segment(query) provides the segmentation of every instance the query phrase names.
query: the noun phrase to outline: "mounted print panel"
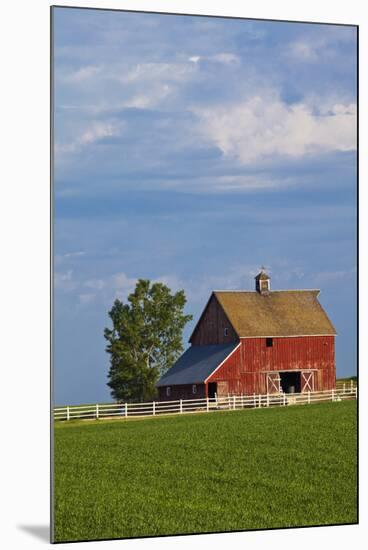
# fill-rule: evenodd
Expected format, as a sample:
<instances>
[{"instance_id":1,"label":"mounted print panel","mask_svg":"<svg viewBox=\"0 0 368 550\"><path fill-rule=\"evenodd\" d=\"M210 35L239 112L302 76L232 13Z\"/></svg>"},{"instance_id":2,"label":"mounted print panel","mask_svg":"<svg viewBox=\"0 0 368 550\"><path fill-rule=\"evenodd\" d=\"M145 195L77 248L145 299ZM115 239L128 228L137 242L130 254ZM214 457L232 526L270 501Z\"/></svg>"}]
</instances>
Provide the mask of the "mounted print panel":
<instances>
[{"instance_id":1,"label":"mounted print panel","mask_svg":"<svg viewBox=\"0 0 368 550\"><path fill-rule=\"evenodd\" d=\"M357 26L96 9L54 7L52 11L53 283L53 478L52 539L56 543L350 524L357 524L356 415L357 385L357 257Z\"/></svg>"}]
</instances>

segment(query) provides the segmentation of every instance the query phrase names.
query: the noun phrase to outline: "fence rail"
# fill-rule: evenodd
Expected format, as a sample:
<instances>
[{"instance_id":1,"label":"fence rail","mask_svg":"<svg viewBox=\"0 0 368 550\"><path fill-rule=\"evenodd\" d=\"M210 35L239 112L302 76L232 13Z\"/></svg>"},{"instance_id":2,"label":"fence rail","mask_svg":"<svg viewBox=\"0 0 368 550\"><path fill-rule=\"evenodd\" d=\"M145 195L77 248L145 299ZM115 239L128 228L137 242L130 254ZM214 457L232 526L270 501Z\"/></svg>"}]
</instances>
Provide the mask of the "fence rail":
<instances>
[{"instance_id":1,"label":"fence rail","mask_svg":"<svg viewBox=\"0 0 368 550\"><path fill-rule=\"evenodd\" d=\"M116 403L58 407L53 410L54 419L60 421L68 421L74 419L89 419L112 418L116 417L123 418L141 417L158 415L179 414L225 410L236 410L250 408L255 408L309 404L325 401L339 401L357 398L357 386L353 384L347 384L336 389L320 391L289 394L282 393L274 394L232 395L210 398L168 401L158 401L146 403Z\"/></svg>"},{"instance_id":2,"label":"fence rail","mask_svg":"<svg viewBox=\"0 0 368 550\"><path fill-rule=\"evenodd\" d=\"M349 379L339 379L341 380L336 380L336 389L341 389L354 388L356 385L356 381L352 379L348 380Z\"/></svg>"}]
</instances>

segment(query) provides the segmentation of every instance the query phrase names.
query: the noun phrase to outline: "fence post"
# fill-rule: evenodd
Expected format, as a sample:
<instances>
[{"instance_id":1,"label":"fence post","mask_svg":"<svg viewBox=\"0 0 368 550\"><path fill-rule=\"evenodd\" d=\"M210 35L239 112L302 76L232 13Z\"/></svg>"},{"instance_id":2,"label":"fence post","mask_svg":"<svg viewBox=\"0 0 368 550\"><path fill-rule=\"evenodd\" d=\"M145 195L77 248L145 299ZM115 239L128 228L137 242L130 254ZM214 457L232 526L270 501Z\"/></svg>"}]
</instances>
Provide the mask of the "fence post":
<instances>
[{"instance_id":1,"label":"fence post","mask_svg":"<svg viewBox=\"0 0 368 550\"><path fill-rule=\"evenodd\" d=\"M180 413L183 413L182 399L180 399Z\"/></svg>"},{"instance_id":2,"label":"fence post","mask_svg":"<svg viewBox=\"0 0 368 550\"><path fill-rule=\"evenodd\" d=\"M259 394L259 400L258 405L260 409L261 406L261 394Z\"/></svg>"},{"instance_id":3,"label":"fence post","mask_svg":"<svg viewBox=\"0 0 368 550\"><path fill-rule=\"evenodd\" d=\"M333 388L331 393L332 393L331 397L333 402L335 399L334 390Z\"/></svg>"},{"instance_id":4,"label":"fence post","mask_svg":"<svg viewBox=\"0 0 368 550\"><path fill-rule=\"evenodd\" d=\"M286 406L286 395L287 394L283 393L283 405Z\"/></svg>"},{"instance_id":5,"label":"fence post","mask_svg":"<svg viewBox=\"0 0 368 550\"><path fill-rule=\"evenodd\" d=\"M234 394L233 399L233 408L235 411L236 407L236 397Z\"/></svg>"},{"instance_id":6,"label":"fence post","mask_svg":"<svg viewBox=\"0 0 368 550\"><path fill-rule=\"evenodd\" d=\"M128 415L128 411L127 402L125 402L125 417L129 416Z\"/></svg>"},{"instance_id":7,"label":"fence post","mask_svg":"<svg viewBox=\"0 0 368 550\"><path fill-rule=\"evenodd\" d=\"M99 406L100 405L96 404L96 419L99 419Z\"/></svg>"},{"instance_id":8,"label":"fence post","mask_svg":"<svg viewBox=\"0 0 368 550\"><path fill-rule=\"evenodd\" d=\"M253 397L254 407L256 407L256 395L254 392Z\"/></svg>"},{"instance_id":9,"label":"fence post","mask_svg":"<svg viewBox=\"0 0 368 550\"><path fill-rule=\"evenodd\" d=\"M206 411L209 412L209 399L207 395L206 402Z\"/></svg>"},{"instance_id":10,"label":"fence post","mask_svg":"<svg viewBox=\"0 0 368 550\"><path fill-rule=\"evenodd\" d=\"M153 415L155 415L155 401L153 401L153 408L152 406Z\"/></svg>"},{"instance_id":11,"label":"fence post","mask_svg":"<svg viewBox=\"0 0 368 550\"><path fill-rule=\"evenodd\" d=\"M228 396L228 408L231 409L231 401L229 393Z\"/></svg>"},{"instance_id":12,"label":"fence post","mask_svg":"<svg viewBox=\"0 0 368 550\"><path fill-rule=\"evenodd\" d=\"M357 399L357 385L354 389L354 392L353 392L355 395L355 399Z\"/></svg>"},{"instance_id":13,"label":"fence post","mask_svg":"<svg viewBox=\"0 0 368 550\"><path fill-rule=\"evenodd\" d=\"M66 407L67 418L68 422L70 419L70 411L69 406Z\"/></svg>"},{"instance_id":14,"label":"fence post","mask_svg":"<svg viewBox=\"0 0 368 550\"><path fill-rule=\"evenodd\" d=\"M267 407L269 407L269 393L267 393Z\"/></svg>"},{"instance_id":15,"label":"fence post","mask_svg":"<svg viewBox=\"0 0 368 550\"><path fill-rule=\"evenodd\" d=\"M310 391L308 391L308 403L309 405L311 401L310 396Z\"/></svg>"}]
</instances>

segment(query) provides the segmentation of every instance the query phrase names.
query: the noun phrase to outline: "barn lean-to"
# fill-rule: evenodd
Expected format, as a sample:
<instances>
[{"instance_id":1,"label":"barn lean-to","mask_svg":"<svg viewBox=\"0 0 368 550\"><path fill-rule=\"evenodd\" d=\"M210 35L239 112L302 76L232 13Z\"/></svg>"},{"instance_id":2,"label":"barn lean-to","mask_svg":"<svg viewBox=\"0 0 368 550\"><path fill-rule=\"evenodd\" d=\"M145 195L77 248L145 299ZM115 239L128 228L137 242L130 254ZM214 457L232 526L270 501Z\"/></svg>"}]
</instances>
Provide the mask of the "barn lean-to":
<instances>
[{"instance_id":1,"label":"barn lean-to","mask_svg":"<svg viewBox=\"0 0 368 550\"><path fill-rule=\"evenodd\" d=\"M189 340L190 346L167 373L163 375L157 384L160 400L190 399L228 395L240 395L285 393L327 390L335 388L336 379L334 346L336 331L318 300L319 290L292 290L270 291L270 277L262 270L255 278L255 291L213 291Z\"/></svg>"}]
</instances>

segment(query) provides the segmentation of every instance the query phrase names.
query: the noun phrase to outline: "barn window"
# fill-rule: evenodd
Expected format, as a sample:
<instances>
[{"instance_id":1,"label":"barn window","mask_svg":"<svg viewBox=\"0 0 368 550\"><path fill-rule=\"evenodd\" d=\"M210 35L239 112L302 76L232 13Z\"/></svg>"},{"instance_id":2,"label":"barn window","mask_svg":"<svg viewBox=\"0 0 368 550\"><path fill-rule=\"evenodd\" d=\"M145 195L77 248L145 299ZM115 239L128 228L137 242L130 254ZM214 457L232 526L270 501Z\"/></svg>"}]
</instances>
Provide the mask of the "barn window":
<instances>
[{"instance_id":1,"label":"barn window","mask_svg":"<svg viewBox=\"0 0 368 550\"><path fill-rule=\"evenodd\" d=\"M273 338L266 338L266 347L273 347Z\"/></svg>"},{"instance_id":2,"label":"barn window","mask_svg":"<svg viewBox=\"0 0 368 550\"><path fill-rule=\"evenodd\" d=\"M171 387L166 387L166 396L170 396L171 394Z\"/></svg>"},{"instance_id":3,"label":"barn window","mask_svg":"<svg viewBox=\"0 0 368 550\"><path fill-rule=\"evenodd\" d=\"M194 384L192 386L192 393L195 394L197 393L197 386L198 385Z\"/></svg>"},{"instance_id":4,"label":"barn window","mask_svg":"<svg viewBox=\"0 0 368 550\"><path fill-rule=\"evenodd\" d=\"M224 336L227 336L228 334L228 329L226 326L224 329Z\"/></svg>"}]
</instances>

